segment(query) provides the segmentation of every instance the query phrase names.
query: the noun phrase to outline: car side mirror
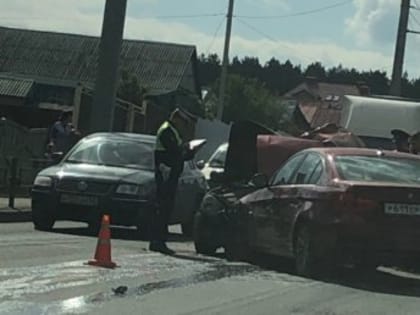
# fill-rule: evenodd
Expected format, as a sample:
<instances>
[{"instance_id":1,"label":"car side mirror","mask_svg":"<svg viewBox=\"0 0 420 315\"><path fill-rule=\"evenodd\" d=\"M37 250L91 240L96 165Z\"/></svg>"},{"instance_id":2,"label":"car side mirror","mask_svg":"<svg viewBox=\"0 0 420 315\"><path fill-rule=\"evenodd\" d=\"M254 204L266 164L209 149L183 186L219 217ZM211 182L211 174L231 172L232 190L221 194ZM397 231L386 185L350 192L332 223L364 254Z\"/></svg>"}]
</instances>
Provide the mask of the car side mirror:
<instances>
[{"instance_id":1,"label":"car side mirror","mask_svg":"<svg viewBox=\"0 0 420 315\"><path fill-rule=\"evenodd\" d=\"M51 159L52 159L54 163L59 163L63 157L64 156L63 152L53 152L51 155Z\"/></svg>"},{"instance_id":2,"label":"car side mirror","mask_svg":"<svg viewBox=\"0 0 420 315\"><path fill-rule=\"evenodd\" d=\"M196 165L199 170L200 170L204 169L205 165L205 162L203 160L199 160L201 161L196 162Z\"/></svg>"},{"instance_id":3,"label":"car side mirror","mask_svg":"<svg viewBox=\"0 0 420 315\"><path fill-rule=\"evenodd\" d=\"M251 180L251 184L257 188L261 188L268 187L269 185L268 179L266 175L264 174L256 174Z\"/></svg>"}]
</instances>

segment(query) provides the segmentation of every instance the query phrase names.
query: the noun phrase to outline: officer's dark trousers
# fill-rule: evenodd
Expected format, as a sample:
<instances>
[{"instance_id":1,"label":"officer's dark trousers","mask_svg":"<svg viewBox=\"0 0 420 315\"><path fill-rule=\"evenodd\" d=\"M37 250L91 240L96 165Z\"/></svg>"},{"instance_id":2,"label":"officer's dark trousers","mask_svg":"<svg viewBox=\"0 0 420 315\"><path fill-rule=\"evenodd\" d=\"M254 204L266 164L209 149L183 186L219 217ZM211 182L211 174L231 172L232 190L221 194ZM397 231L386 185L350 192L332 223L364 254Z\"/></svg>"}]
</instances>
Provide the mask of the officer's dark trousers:
<instances>
[{"instance_id":1,"label":"officer's dark trousers","mask_svg":"<svg viewBox=\"0 0 420 315\"><path fill-rule=\"evenodd\" d=\"M161 171L156 171L155 175L157 187L157 207L154 212L152 222L151 241L162 242L167 241L168 235L168 225L172 215L174 209L175 203L175 199L177 188L179 176L175 172L171 171L168 179L165 180L160 172Z\"/></svg>"}]
</instances>

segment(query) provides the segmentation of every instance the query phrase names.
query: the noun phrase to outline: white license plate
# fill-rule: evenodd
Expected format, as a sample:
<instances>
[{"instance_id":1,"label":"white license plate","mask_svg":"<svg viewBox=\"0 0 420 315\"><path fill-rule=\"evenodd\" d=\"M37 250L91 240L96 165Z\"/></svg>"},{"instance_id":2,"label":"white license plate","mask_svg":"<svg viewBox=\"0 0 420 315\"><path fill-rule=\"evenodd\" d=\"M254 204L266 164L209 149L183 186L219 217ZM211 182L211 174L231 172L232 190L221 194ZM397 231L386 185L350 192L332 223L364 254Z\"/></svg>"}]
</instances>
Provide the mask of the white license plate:
<instances>
[{"instance_id":1,"label":"white license plate","mask_svg":"<svg viewBox=\"0 0 420 315\"><path fill-rule=\"evenodd\" d=\"M87 196L76 195L62 194L60 199L61 203L65 204L69 204L87 206L97 206L98 204L98 199L97 197Z\"/></svg>"},{"instance_id":2,"label":"white license plate","mask_svg":"<svg viewBox=\"0 0 420 315\"><path fill-rule=\"evenodd\" d=\"M418 204L409 204L389 203L385 203L385 208L384 210L386 214L397 215L403 215L420 216L420 205Z\"/></svg>"}]
</instances>

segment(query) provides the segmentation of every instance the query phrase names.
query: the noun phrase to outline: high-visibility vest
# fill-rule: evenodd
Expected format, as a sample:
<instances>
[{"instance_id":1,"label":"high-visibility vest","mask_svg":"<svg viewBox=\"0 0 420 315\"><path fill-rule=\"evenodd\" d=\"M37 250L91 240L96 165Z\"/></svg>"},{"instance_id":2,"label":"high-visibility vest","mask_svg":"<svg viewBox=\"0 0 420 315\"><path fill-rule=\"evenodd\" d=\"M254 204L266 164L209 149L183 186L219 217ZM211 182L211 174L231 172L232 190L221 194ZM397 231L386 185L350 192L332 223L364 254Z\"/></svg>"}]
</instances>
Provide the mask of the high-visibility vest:
<instances>
[{"instance_id":1,"label":"high-visibility vest","mask_svg":"<svg viewBox=\"0 0 420 315\"><path fill-rule=\"evenodd\" d=\"M158 151L165 151L166 149L163 145L161 141L161 137L164 131L168 128L170 128L173 132L175 135L177 142L178 146L181 146L182 144L182 139L178 131L167 121L165 121L160 127L157 132L156 137L157 137L156 140L155 150Z\"/></svg>"}]
</instances>

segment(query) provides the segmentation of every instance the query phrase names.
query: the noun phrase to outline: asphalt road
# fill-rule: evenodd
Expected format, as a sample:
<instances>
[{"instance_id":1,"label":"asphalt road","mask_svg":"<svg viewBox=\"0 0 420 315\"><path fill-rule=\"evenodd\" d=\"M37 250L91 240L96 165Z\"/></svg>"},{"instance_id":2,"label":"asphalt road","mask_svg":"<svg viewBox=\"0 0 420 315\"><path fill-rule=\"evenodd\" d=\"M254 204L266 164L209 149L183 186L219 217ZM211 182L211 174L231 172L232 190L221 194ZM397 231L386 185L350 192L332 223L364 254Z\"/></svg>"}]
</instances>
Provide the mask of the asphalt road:
<instances>
[{"instance_id":1,"label":"asphalt road","mask_svg":"<svg viewBox=\"0 0 420 315\"><path fill-rule=\"evenodd\" d=\"M176 234L172 235L171 247L177 250L178 257L170 257L146 251L147 244L137 239L133 230L113 229L112 251L113 259L120 267L114 270L91 267L84 264L88 259L92 258L96 244L96 238L88 236L81 225L63 222L51 233L34 231L30 223L0 224L0 314L183 314L294 314L327 315L376 314L419 314L420 276L383 268L368 274L358 274L350 269L341 271L332 279L317 281L293 276L287 263L268 258L258 266L239 263L228 263L223 258L198 256L194 254L192 244ZM112 288L126 285L128 289L123 296L114 295Z\"/></svg>"}]
</instances>

